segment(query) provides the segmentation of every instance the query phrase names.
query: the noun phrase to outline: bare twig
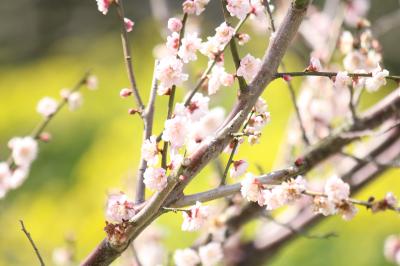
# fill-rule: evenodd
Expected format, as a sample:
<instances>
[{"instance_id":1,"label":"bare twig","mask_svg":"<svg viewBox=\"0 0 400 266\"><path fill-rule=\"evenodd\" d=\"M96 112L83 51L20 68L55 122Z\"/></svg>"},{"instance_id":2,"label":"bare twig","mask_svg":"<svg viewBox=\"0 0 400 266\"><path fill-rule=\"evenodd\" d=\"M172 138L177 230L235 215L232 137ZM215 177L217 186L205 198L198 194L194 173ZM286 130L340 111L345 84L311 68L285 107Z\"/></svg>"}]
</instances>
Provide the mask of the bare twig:
<instances>
[{"instance_id":1,"label":"bare twig","mask_svg":"<svg viewBox=\"0 0 400 266\"><path fill-rule=\"evenodd\" d=\"M321 71L317 72L318 71L314 72L302 71L304 72L280 72L275 74L274 77L277 78L282 78L286 76L293 77L315 76L326 77L330 78L335 77L336 77L337 73L338 72L325 72ZM372 73L348 73L348 76L353 77L372 77ZM390 75L385 78L391 80L398 82L400 81L400 76L396 76Z\"/></svg>"},{"instance_id":2,"label":"bare twig","mask_svg":"<svg viewBox=\"0 0 400 266\"><path fill-rule=\"evenodd\" d=\"M155 73L158 64L158 60L156 60L154 65L154 69L153 78L150 94L148 103L146 108L142 114L142 116L144 123L143 142L151 137L152 133L153 124L154 116L155 103L157 87L157 81ZM147 166L147 163L142 156L140 161L138 175L137 179L136 194L136 204L143 202L145 198L145 186L143 182L143 178L144 172Z\"/></svg>"},{"instance_id":3,"label":"bare twig","mask_svg":"<svg viewBox=\"0 0 400 266\"><path fill-rule=\"evenodd\" d=\"M290 79L286 80L287 84L290 94L292 103L294 107L296 116L299 124L300 129L302 134L302 138L304 142L306 145L310 145L310 142L307 136L307 134L304 126L299 107L296 100L296 96L294 88ZM271 28L272 32L275 33L276 29L271 9L268 0L264 0L264 4L266 8L268 16L270 20ZM282 61L280 65L284 73L285 71L286 73L286 67L283 61Z\"/></svg>"},{"instance_id":4,"label":"bare twig","mask_svg":"<svg viewBox=\"0 0 400 266\"><path fill-rule=\"evenodd\" d=\"M358 118L356 110L356 106L354 100L354 89L353 85L348 86L350 94L349 105L349 109L350 109L353 122L354 123L356 123L358 120Z\"/></svg>"},{"instance_id":5,"label":"bare twig","mask_svg":"<svg viewBox=\"0 0 400 266\"><path fill-rule=\"evenodd\" d=\"M34 250L39 261L41 266L44 266L45 264L37 247L32 238L30 234L26 229L24 225L24 224L23 220L19 220L19 221L21 225L21 229L24 233L28 239Z\"/></svg>"},{"instance_id":6,"label":"bare twig","mask_svg":"<svg viewBox=\"0 0 400 266\"><path fill-rule=\"evenodd\" d=\"M143 111L144 107L145 108L137 87L133 69L132 62L132 58L130 49L130 45L127 31L126 31L124 19L125 17L124 7L123 4L123 0L118 0L116 3L117 8L117 12L119 16L121 25L121 37L123 49L124 59L128 76L135 100L137 105L139 109L139 111Z\"/></svg>"}]
</instances>

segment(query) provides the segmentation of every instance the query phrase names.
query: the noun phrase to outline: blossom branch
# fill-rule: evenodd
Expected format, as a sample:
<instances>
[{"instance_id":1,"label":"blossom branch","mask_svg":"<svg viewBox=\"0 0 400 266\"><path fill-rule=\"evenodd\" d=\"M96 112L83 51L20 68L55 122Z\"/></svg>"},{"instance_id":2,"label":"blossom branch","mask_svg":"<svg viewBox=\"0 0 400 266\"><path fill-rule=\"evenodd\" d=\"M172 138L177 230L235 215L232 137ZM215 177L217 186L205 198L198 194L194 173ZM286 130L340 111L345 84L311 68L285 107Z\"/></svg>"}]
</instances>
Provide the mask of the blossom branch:
<instances>
[{"instance_id":1,"label":"blossom branch","mask_svg":"<svg viewBox=\"0 0 400 266\"><path fill-rule=\"evenodd\" d=\"M290 43L296 33L305 14L308 1L298 0L293 2L276 36L267 51L260 70L254 79L249 85L247 91L239 96L239 100L226 121L225 126L218 131L215 138L203 144L189 157L187 161L175 177L170 177L167 186L160 192L156 192L149 200L144 208L131 219L125 231L126 240L121 242L114 242L109 239L104 240L84 261L81 265L108 265L120 255L127 247L129 242L133 240L148 225L161 214L160 210L163 205L167 206L180 198L183 190L199 171L221 152L232 139L231 134L237 132L247 117L254 105L266 86L272 81L280 62ZM180 181L179 176L185 177Z\"/></svg>"},{"instance_id":2,"label":"blossom branch","mask_svg":"<svg viewBox=\"0 0 400 266\"><path fill-rule=\"evenodd\" d=\"M23 220L19 220L19 221L21 225L21 229L24 233L28 239L34 250L39 261L41 266L45 266L44 260L43 260L38 248L37 247L32 238L29 232L26 229Z\"/></svg>"},{"instance_id":3,"label":"blossom branch","mask_svg":"<svg viewBox=\"0 0 400 266\"><path fill-rule=\"evenodd\" d=\"M131 52L130 49L130 45L124 19L125 19L125 13L123 4L123 0L119 0L116 2L117 12L118 14L120 19L121 27L121 37L123 49L124 58L127 72L131 87L137 106L138 107L140 112L145 108L137 87L137 86L133 69Z\"/></svg>"},{"instance_id":4,"label":"blossom branch","mask_svg":"<svg viewBox=\"0 0 400 266\"><path fill-rule=\"evenodd\" d=\"M143 142L148 139L149 139L152 134L154 115L155 104L157 88L157 81L155 73L158 64L158 60L156 60L154 66L154 70L152 83L150 93L149 100L147 106L142 114L142 116L144 123ZM144 171L146 170L147 164L145 160L142 155L139 166L139 170L138 174L136 190L136 204L143 202L145 198L145 185L143 181L144 175Z\"/></svg>"},{"instance_id":5,"label":"blossom branch","mask_svg":"<svg viewBox=\"0 0 400 266\"><path fill-rule=\"evenodd\" d=\"M47 127L49 124L54 118L63 108L65 106L68 104L68 97L62 97L61 101L58 103L54 111L50 114L45 117L34 129L30 135L33 139L38 140L40 139L41 135ZM84 73L84 74L81 78L73 87L70 92L70 94L71 94L80 90L82 86L86 83L90 74L90 70ZM14 162L12 157L11 154L7 161L10 166L11 166L15 163Z\"/></svg>"}]
</instances>

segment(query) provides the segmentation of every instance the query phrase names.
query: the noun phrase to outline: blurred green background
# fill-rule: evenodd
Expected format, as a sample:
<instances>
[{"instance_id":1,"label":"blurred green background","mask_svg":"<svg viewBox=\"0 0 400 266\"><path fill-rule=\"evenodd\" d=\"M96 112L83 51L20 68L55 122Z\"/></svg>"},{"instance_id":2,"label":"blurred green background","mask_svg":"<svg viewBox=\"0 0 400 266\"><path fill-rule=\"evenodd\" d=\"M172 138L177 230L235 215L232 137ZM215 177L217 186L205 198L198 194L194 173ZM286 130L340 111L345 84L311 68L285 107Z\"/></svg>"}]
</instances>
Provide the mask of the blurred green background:
<instances>
[{"instance_id":1,"label":"blurred green background","mask_svg":"<svg viewBox=\"0 0 400 266\"><path fill-rule=\"evenodd\" d=\"M123 190L132 196L134 189L134 179L140 154L141 124L138 117L127 115L127 109L133 107L133 99L119 99L119 89L129 86L123 63L118 29L113 12L104 18L96 9L95 1L35 1L21 0L14 3L4 1L0 3L0 121L0 158L4 160L8 155L7 142L12 136L26 136L41 118L35 111L37 101L44 96L58 97L61 88L70 87L79 79L83 72L90 68L98 77L100 82L98 91L84 90L84 106L74 113L64 109L51 124L48 130L54 136L50 144L41 144L39 158L33 165L30 176L22 187L8 194L5 199L0 200L0 265L37 265L36 258L26 238L20 230L18 220L22 218L48 264L52 264L51 258L53 249L64 245L66 235L72 234L76 237L77 259L82 259L104 236L104 206L107 192L113 189ZM337 217L330 218L311 231L321 233L334 230L340 237L323 240L298 239L281 251L271 265L386 265L382 251L384 238L389 234L400 233L400 220L398 215L393 213L371 214L363 210L350 222L345 222ZM281 81L275 81L263 94L270 107L272 122L266 128L260 145L250 147L243 144L236 158L248 158L254 165L259 164L269 172L277 159L280 146L284 141L288 120L292 112L287 89ZM136 23L134 30L131 34L135 73L141 93L147 99L153 68L152 47L163 41L157 22L153 18L148 1L133 1L126 6L128 14ZM181 215L169 214L156 221L165 233L167 247L171 250L188 246L197 235L190 233L182 233L180 229ZM399 171L392 170L381 177L358 196L365 198L372 194L381 197L388 190L400 195ZM397 46L392 31L381 38L387 51L385 58L386 65L392 73L400 74ZM209 167L203 171L187 191L201 191L213 183L213 168ZM220 91L212 101L212 106L221 105L229 109L233 102L236 94L234 88L225 88ZM264 36L252 35L253 39L247 47L239 50L243 56L248 50L260 57L266 44ZM166 109L166 97L157 97L155 132L160 132ZM373 19L398 6L397 1L388 1L384 8L378 0L373 2L373 8L370 15ZM221 20L216 8L210 8L206 16L212 19L204 21L207 33ZM286 58L289 70L301 70L307 64L292 54ZM189 66L191 73L199 73L206 63L203 56L198 64ZM391 83L384 92L371 96L368 100L372 101L395 87ZM170 12L178 11L176 1L170 0ZM177 99L182 99L184 91L180 88ZM232 70L228 55L226 61ZM300 79L294 84L299 87ZM251 170L256 171L256 167L252 165Z\"/></svg>"}]
</instances>

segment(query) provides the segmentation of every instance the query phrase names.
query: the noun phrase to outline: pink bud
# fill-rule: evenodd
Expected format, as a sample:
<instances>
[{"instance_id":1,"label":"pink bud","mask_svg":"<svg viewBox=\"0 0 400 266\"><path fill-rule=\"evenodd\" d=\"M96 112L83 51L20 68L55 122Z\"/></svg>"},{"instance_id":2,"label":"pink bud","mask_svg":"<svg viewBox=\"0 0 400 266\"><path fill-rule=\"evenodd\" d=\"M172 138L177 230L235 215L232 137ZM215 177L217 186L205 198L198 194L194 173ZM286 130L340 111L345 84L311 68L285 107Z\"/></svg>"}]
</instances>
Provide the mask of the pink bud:
<instances>
[{"instance_id":1,"label":"pink bud","mask_svg":"<svg viewBox=\"0 0 400 266\"><path fill-rule=\"evenodd\" d=\"M132 115L136 115L134 114L139 113L139 110L134 108L130 108L129 110L128 108L128 114Z\"/></svg>"},{"instance_id":2,"label":"pink bud","mask_svg":"<svg viewBox=\"0 0 400 266\"><path fill-rule=\"evenodd\" d=\"M123 98L129 97L132 93L132 90L128 88L124 88L122 89L121 89L120 93L120 97Z\"/></svg>"},{"instance_id":3,"label":"pink bud","mask_svg":"<svg viewBox=\"0 0 400 266\"><path fill-rule=\"evenodd\" d=\"M133 28L134 24L134 22L128 18L124 18L124 20L125 28L127 32L131 32Z\"/></svg>"},{"instance_id":4,"label":"pink bud","mask_svg":"<svg viewBox=\"0 0 400 266\"><path fill-rule=\"evenodd\" d=\"M40 134L39 139L44 142L49 142L51 139L52 138L51 134L47 132L44 132Z\"/></svg>"},{"instance_id":5,"label":"pink bud","mask_svg":"<svg viewBox=\"0 0 400 266\"><path fill-rule=\"evenodd\" d=\"M170 18L168 21L168 29L172 31L173 32L179 32L182 28L182 23L180 19L176 18Z\"/></svg>"},{"instance_id":6,"label":"pink bud","mask_svg":"<svg viewBox=\"0 0 400 266\"><path fill-rule=\"evenodd\" d=\"M292 77L289 75L283 75L282 78L287 82L291 81Z\"/></svg>"}]
</instances>

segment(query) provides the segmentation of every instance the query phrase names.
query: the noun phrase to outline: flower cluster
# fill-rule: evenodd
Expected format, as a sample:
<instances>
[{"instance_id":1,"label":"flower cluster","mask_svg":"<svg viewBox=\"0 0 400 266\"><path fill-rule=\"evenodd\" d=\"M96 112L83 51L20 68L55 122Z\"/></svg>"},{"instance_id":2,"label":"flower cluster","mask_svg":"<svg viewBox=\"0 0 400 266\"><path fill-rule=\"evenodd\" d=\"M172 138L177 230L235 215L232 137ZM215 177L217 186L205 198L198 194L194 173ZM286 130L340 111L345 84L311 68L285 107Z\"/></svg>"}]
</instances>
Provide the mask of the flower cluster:
<instances>
[{"instance_id":1,"label":"flower cluster","mask_svg":"<svg viewBox=\"0 0 400 266\"><path fill-rule=\"evenodd\" d=\"M223 258L223 251L221 243L215 242L210 243L199 247L198 252L196 250L189 248L176 250L174 254L174 261L177 266L194 266L200 264L206 266L210 266L217 265Z\"/></svg>"},{"instance_id":2,"label":"flower cluster","mask_svg":"<svg viewBox=\"0 0 400 266\"><path fill-rule=\"evenodd\" d=\"M190 210L182 212L183 216L182 230L185 231L195 231L200 229L204 224L206 222L209 215L209 211L207 206L202 206L201 202L196 202L196 205L192 206Z\"/></svg>"}]
</instances>

